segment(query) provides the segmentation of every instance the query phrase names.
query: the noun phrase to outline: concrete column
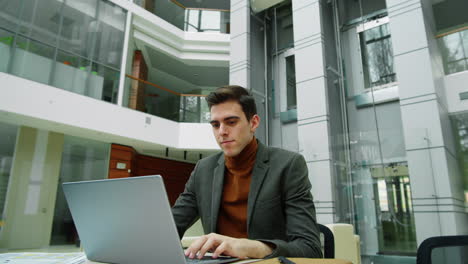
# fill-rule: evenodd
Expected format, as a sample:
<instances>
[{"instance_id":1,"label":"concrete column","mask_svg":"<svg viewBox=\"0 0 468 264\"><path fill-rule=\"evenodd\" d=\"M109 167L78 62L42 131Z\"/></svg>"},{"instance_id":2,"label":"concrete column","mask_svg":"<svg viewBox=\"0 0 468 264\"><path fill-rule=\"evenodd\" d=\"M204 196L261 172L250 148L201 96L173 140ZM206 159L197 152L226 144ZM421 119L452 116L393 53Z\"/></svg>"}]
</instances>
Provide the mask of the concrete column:
<instances>
[{"instance_id":1,"label":"concrete column","mask_svg":"<svg viewBox=\"0 0 468 264\"><path fill-rule=\"evenodd\" d=\"M49 245L51 235L58 181L60 170L62 151L64 135L28 127L21 127L18 134L6 201L4 226L0 235L0 248L13 249L40 248Z\"/></svg>"},{"instance_id":2,"label":"concrete column","mask_svg":"<svg viewBox=\"0 0 468 264\"><path fill-rule=\"evenodd\" d=\"M411 183L413 206L416 225L417 243L421 243L424 239L431 236L462 234L468 233L468 216L464 211L464 200L460 174L457 163L456 155L444 92L444 76L441 58L435 38L435 32L431 1L421 0L386 0L390 21L390 26L394 55L394 65L396 70L399 87L400 103L407 158Z\"/></svg>"},{"instance_id":3,"label":"concrete column","mask_svg":"<svg viewBox=\"0 0 468 264\"><path fill-rule=\"evenodd\" d=\"M318 222L324 224L334 222L335 207L334 192L332 178L332 159L331 155L329 111L327 101L327 81L325 59L324 34L322 24L322 3L318 0L292 0L293 14L295 57L297 100L299 150L304 156L308 165L310 179L315 202Z\"/></svg>"},{"instance_id":4,"label":"concrete column","mask_svg":"<svg viewBox=\"0 0 468 264\"><path fill-rule=\"evenodd\" d=\"M231 0L231 30L230 37L231 35L230 60L230 78L229 83L232 85L239 85L250 89L250 71L251 67L250 56L250 0Z\"/></svg>"}]
</instances>

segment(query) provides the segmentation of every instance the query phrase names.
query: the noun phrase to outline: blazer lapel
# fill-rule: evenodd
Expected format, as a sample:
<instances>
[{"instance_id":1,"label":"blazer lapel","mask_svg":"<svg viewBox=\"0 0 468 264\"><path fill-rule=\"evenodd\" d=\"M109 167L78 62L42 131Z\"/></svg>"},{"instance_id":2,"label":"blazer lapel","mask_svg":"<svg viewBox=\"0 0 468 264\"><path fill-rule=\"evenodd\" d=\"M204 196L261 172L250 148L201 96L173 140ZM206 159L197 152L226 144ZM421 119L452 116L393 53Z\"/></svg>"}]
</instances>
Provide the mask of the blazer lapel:
<instances>
[{"instance_id":1,"label":"blazer lapel","mask_svg":"<svg viewBox=\"0 0 468 264\"><path fill-rule=\"evenodd\" d=\"M224 159L224 155L221 155L218 161L218 166L215 168L213 176L212 189L212 198L211 211L212 215L211 232L216 232L218 213L219 213L220 203L222 195L224 178L225 168Z\"/></svg>"},{"instance_id":2,"label":"blazer lapel","mask_svg":"<svg viewBox=\"0 0 468 264\"><path fill-rule=\"evenodd\" d=\"M267 172L269 168L268 159L268 155L267 148L260 142L258 142L258 146L254 168L252 174L248 199L247 226L247 232L249 232L249 228L252 215L253 209L257 200L259 191L261 187Z\"/></svg>"}]
</instances>

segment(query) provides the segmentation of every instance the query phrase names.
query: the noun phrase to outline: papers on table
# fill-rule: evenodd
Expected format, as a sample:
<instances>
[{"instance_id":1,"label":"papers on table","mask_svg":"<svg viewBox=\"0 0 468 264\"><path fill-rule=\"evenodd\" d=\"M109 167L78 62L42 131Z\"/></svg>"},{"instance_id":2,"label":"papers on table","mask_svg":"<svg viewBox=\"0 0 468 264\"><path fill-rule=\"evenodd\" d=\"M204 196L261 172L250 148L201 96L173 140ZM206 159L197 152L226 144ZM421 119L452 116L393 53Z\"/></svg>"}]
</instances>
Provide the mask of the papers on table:
<instances>
[{"instance_id":1,"label":"papers on table","mask_svg":"<svg viewBox=\"0 0 468 264\"><path fill-rule=\"evenodd\" d=\"M10 253L0 254L0 264L78 264L86 262L86 256L82 253L28 253Z\"/></svg>"}]
</instances>

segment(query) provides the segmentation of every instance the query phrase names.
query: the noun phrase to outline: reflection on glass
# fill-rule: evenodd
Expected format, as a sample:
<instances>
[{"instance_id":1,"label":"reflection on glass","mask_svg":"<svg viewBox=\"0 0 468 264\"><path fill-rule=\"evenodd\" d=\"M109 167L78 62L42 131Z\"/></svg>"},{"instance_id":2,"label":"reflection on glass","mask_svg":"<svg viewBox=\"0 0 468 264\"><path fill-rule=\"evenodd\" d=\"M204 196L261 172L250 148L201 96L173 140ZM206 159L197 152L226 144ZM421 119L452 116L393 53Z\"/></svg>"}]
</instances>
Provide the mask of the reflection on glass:
<instances>
[{"instance_id":1,"label":"reflection on glass","mask_svg":"<svg viewBox=\"0 0 468 264\"><path fill-rule=\"evenodd\" d=\"M123 49L125 22L126 14L122 8L110 2L106 2L100 1L98 9L99 10L97 24L99 25L98 32L96 35L96 43L93 58L94 60L106 65L116 68L120 68L121 57L122 47Z\"/></svg>"},{"instance_id":2,"label":"reflection on glass","mask_svg":"<svg viewBox=\"0 0 468 264\"><path fill-rule=\"evenodd\" d=\"M6 30L2 30L0 27L0 72L7 72L10 60L12 53L12 48L14 37L14 33L10 31Z\"/></svg>"},{"instance_id":3,"label":"reflection on glass","mask_svg":"<svg viewBox=\"0 0 468 264\"><path fill-rule=\"evenodd\" d=\"M464 199L465 203L468 203L468 114L464 113L462 113L451 116L451 120L456 144L457 156L458 165L460 169L460 176L461 178L459 182L463 185Z\"/></svg>"},{"instance_id":4,"label":"reflection on glass","mask_svg":"<svg viewBox=\"0 0 468 264\"><path fill-rule=\"evenodd\" d=\"M288 110L292 109L296 109L297 105L296 92L296 87L295 66L295 58L293 55L291 56L286 57L286 72L287 100L287 108Z\"/></svg>"},{"instance_id":5,"label":"reflection on glass","mask_svg":"<svg viewBox=\"0 0 468 264\"><path fill-rule=\"evenodd\" d=\"M384 24L364 31L359 34L360 39L361 51L364 74L365 87L367 88L379 86L397 81L393 66L393 52L388 24Z\"/></svg>"},{"instance_id":6,"label":"reflection on glass","mask_svg":"<svg viewBox=\"0 0 468 264\"><path fill-rule=\"evenodd\" d=\"M90 58L93 47L93 36L97 35L98 29L96 19L96 2L85 0L77 0L75 1L67 1L63 8L61 22L62 20L62 30L60 31L60 35L58 47L62 50L87 58Z\"/></svg>"},{"instance_id":7,"label":"reflection on glass","mask_svg":"<svg viewBox=\"0 0 468 264\"><path fill-rule=\"evenodd\" d=\"M439 47L440 47L444 63L444 69L446 74L449 74L458 72L468 70L468 30L464 30L466 31L457 32L447 35L439 39Z\"/></svg>"},{"instance_id":8,"label":"reflection on glass","mask_svg":"<svg viewBox=\"0 0 468 264\"><path fill-rule=\"evenodd\" d=\"M107 178L110 147L109 144L82 138L74 137L65 135L63 149L59 181L59 185L64 182L91 180L95 180ZM66 244L76 244L78 238L75 226L65 199L62 188L57 188L57 192L51 239L51 245Z\"/></svg>"},{"instance_id":9,"label":"reflection on glass","mask_svg":"<svg viewBox=\"0 0 468 264\"><path fill-rule=\"evenodd\" d=\"M371 176L373 180L374 190L375 204L377 219L377 223L379 246L379 252L384 253L395 253L402 254L415 252L417 248L415 230L415 225L411 201L410 181L408 175L408 168L406 163L389 163L384 166L372 167L370 169Z\"/></svg>"},{"instance_id":10,"label":"reflection on glass","mask_svg":"<svg viewBox=\"0 0 468 264\"><path fill-rule=\"evenodd\" d=\"M204 98L196 96L181 96L180 98L181 102L180 107L180 114L179 121L182 122L197 122L197 123L201 122L203 118L203 114L201 111L201 104L203 103L204 99Z\"/></svg>"},{"instance_id":11,"label":"reflection on glass","mask_svg":"<svg viewBox=\"0 0 468 264\"><path fill-rule=\"evenodd\" d=\"M0 145L2 146L0 149L0 222L2 222L4 218L4 210L7 192L11 169L13 161L13 157L15 146L17 131L17 126L12 125L4 123L0 123ZM0 225L0 233L1 229L2 225Z\"/></svg>"},{"instance_id":12,"label":"reflection on glass","mask_svg":"<svg viewBox=\"0 0 468 264\"><path fill-rule=\"evenodd\" d=\"M25 36L50 45L55 45L60 26L60 10L62 5L62 1L50 0L22 0L19 18L19 27L18 32Z\"/></svg>"},{"instance_id":13,"label":"reflection on glass","mask_svg":"<svg viewBox=\"0 0 468 264\"><path fill-rule=\"evenodd\" d=\"M2 28L11 31L15 31L17 28L17 19L21 10L21 1L0 0L0 28Z\"/></svg>"}]
</instances>

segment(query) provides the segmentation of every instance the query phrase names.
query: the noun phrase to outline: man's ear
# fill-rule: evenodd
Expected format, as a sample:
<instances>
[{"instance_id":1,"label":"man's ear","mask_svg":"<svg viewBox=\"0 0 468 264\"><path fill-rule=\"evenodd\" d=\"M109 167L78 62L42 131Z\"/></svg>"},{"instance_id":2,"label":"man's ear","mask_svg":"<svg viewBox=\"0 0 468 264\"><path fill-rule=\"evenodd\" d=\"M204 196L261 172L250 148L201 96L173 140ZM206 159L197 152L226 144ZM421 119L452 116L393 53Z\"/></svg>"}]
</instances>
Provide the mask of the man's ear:
<instances>
[{"instance_id":1,"label":"man's ear","mask_svg":"<svg viewBox=\"0 0 468 264\"><path fill-rule=\"evenodd\" d=\"M253 132L254 133L258 127L260 123L260 118L256 113L250 120L251 132Z\"/></svg>"}]
</instances>

